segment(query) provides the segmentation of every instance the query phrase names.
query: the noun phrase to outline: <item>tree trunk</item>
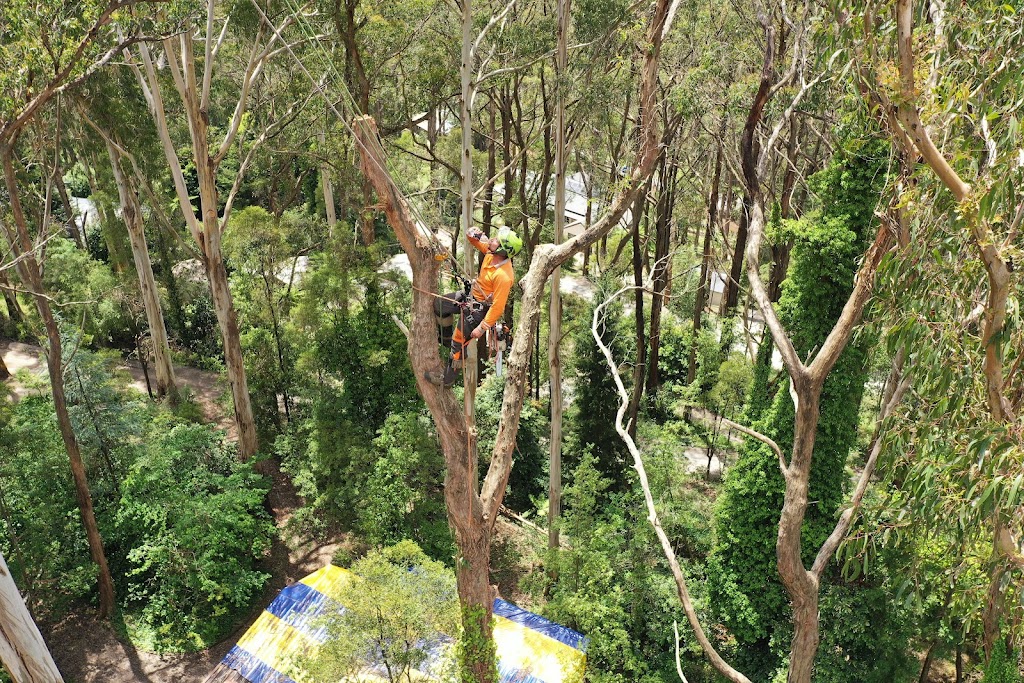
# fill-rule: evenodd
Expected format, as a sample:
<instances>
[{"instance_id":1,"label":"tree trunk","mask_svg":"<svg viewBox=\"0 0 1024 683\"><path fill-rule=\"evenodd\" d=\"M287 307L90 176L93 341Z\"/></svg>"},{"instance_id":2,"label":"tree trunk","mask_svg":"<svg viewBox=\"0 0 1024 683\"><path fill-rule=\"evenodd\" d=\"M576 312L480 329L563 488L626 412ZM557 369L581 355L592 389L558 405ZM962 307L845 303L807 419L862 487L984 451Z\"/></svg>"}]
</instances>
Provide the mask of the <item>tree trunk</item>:
<instances>
[{"instance_id":1,"label":"tree trunk","mask_svg":"<svg viewBox=\"0 0 1024 683\"><path fill-rule=\"evenodd\" d=\"M562 306L560 292L560 267L556 267L551 276L548 355L551 416L549 476L548 547L552 549L559 548L559 526L561 503L561 461L563 402L560 345L562 333ZM554 244L560 244L564 237L566 201L566 180L565 175L569 150L565 135L565 95L563 85L567 56L567 38L570 7L570 0L559 0L557 7L557 27L556 31L557 47L555 63L556 83L556 96L554 117L555 189Z\"/></svg>"},{"instance_id":2,"label":"tree trunk","mask_svg":"<svg viewBox=\"0 0 1024 683\"><path fill-rule=\"evenodd\" d=\"M63 177L63 172L60 166L59 160L55 159L56 166L53 170L53 179L62 203L67 214L67 229L76 245L83 250L87 250L87 246L83 235L84 229L84 223L81 230L78 226Z\"/></svg>"},{"instance_id":3,"label":"tree trunk","mask_svg":"<svg viewBox=\"0 0 1024 683\"><path fill-rule=\"evenodd\" d=\"M641 223L647 207L646 194L650 187L648 182L645 192L638 196L633 205L633 216L634 228L632 248L635 295L635 325L637 354L633 376L633 388L628 413L628 434L635 439L640 401L643 395L647 346L645 328L643 278L643 261L641 249Z\"/></svg>"},{"instance_id":4,"label":"tree trunk","mask_svg":"<svg viewBox=\"0 0 1024 683\"><path fill-rule=\"evenodd\" d=\"M43 639L16 586L2 553L0 553L0 660L16 683L63 683L63 679Z\"/></svg>"},{"instance_id":5,"label":"tree trunk","mask_svg":"<svg viewBox=\"0 0 1024 683\"><path fill-rule=\"evenodd\" d=\"M335 237L337 222L336 210L333 184L331 176L331 168L323 159L320 164L320 174L325 207L326 219L328 227L328 234L331 239ZM319 134L320 148L320 152L322 156L326 156L326 131L322 127Z\"/></svg>"},{"instance_id":6,"label":"tree trunk","mask_svg":"<svg viewBox=\"0 0 1024 683\"><path fill-rule=\"evenodd\" d=\"M780 198L780 218L786 220L792 217L792 202L797 174L796 170L797 154L799 150L799 120L794 116L791 120L789 138L786 157L787 161ZM781 286L787 274L792 247L792 240L779 243L773 243L770 248L772 259L772 266L768 286L768 296L772 302L778 302L781 295Z\"/></svg>"},{"instance_id":7,"label":"tree trunk","mask_svg":"<svg viewBox=\"0 0 1024 683\"><path fill-rule=\"evenodd\" d=\"M17 270L24 285L30 290L45 328L47 366L57 420L69 459L78 503L86 533L91 557L98 569L99 615L103 619L112 616L115 606L114 587L107 563L103 544L94 515L85 469L67 409L62 373L63 365L60 333L48 299L43 292L40 270L20 200L12 158L13 150L5 146L0 152L14 223L14 232L4 223L3 230L12 254L19 259Z\"/></svg>"},{"instance_id":8,"label":"tree trunk","mask_svg":"<svg viewBox=\"0 0 1024 683\"><path fill-rule=\"evenodd\" d=\"M239 442L239 458L245 462L253 457L258 449L255 426L247 384L236 315L229 286L221 248L223 224L219 216L220 198L216 182L218 168L240 123L248 89L243 89L237 108L238 116L233 120L220 152L211 149L209 112L204 98L210 95L202 86L212 78L213 62L204 62L202 73L196 73L192 34L182 34L177 45L173 39L164 39L163 44L169 67L176 73L175 85L183 105L189 129L194 166L198 182L201 218L195 216L175 145L171 139L156 69L145 42L138 46L143 57L146 76L139 72L138 77L147 97L167 161L182 214L196 243L200 249L223 342L226 371L231 388ZM213 24L215 13L212 5L208 8L207 41L215 41L217 33ZM233 196L229 195L225 205L224 223Z\"/></svg>"},{"instance_id":9,"label":"tree trunk","mask_svg":"<svg viewBox=\"0 0 1024 683\"><path fill-rule=\"evenodd\" d=\"M718 219L719 194L722 164L722 140L724 135L725 121L724 116L720 128L720 132L716 155L715 167L708 207L708 220L704 234L703 253L698 286L693 314L693 332L689 354L687 384L692 383L695 377L696 363L696 340L701 328L703 312L706 307L711 277L710 268L712 235Z\"/></svg>"},{"instance_id":10,"label":"tree trunk","mask_svg":"<svg viewBox=\"0 0 1024 683\"><path fill-rule=\"evenodd\" d=\"M650 397L656 394L660 385L658 368L660 345L660 332L662 312L671 269L670 244L671 222L675 196L675 180L677 168L674 159L671 164L665 154L662 161L661 188L656 216L656 233L653 275L653 290L650 327L650 351L647 378L647 392Z\"/></svg>"},{"instance_id":11,"label":"tree trunk","mask_svg":"<svg viewBox=\"0 0 1024 683\"><path fill-rule=\"evenodd\" d=\"M466 244L467 235L474 224L473 170L472 157L472 111L476 90L474 79L474 32L471 0L462 0L462 38L460 75L461 87L460 110L461 139L462 143L460 177L462 239L465 247L463 265L465 274L471 278L477 273L476 257L477 251ZM463 409L470 430L475 426L475 398L478 379L478 344L467 336L467 344L462 355L463 359L464 398Z\"/></svg>"},{"instance_id":12,"label":"tree trunk","mask_svg":"<svg viewBox=\"0 0 1024 683\"><path fill-rule=\"evenodd\" d=\"M20 326L24 321L24 314L17 297L16 293L12 291L10 282L5 273L0 270L0 288L2 288L3 295L6 305L8 317L14 326Z\"/></svg>"},{"instance_id":13,"label":"tree trunk","mask_svg":"<svg viewBox=\"0 0 1024 683\"><path fill-rule=\"evenodd\" d=\"M822 383L796 382L795 391L800 398L795 416L794 439L790 465L786 474L784 501L779 521L776 547L779 573L780 578L792 602L794 633L790 648L790 668L787 682L792 683L810 683L813 664L819 640L818 599L818 578L804 568L801 552L801 532L807 505L811 460L820 412L818 404Z\"/></svg>"},{"instance_id":14,"label":"tree trunk","mask_svg":"<svg viewBox=\"0 0 1024 683\"><path fill-rule=\"evenodd\" d=\"M121 167L121 155L113 140L107 140L106 143L120 200L122 217L127 228L152 344L158 397L166 397L172 405L176 405L180 398L176 383L163 314L145 236L141 210L137 196L128 178Z\"/></svg>"},{"instance_id":15,"label":"tree trunk","mask_svg":"<svg viewBox=\"0 0 1024 683\"><path fill-rule=\"evenodd\" d=\"M226 269L217 243L217 254L207 256L204 260L213 303L223 340L226 373L230 385L233 401L235 419L238 431L239 455L243 461L249 460L258 450L257 438L248 388L240 339L237 317L229 287Z\"/></svg>"},{"instance_id":16,"label":"tree trunk","mask_svg":"<svg viewBox=\"0 0 1024 683\"><path fill-rule=\"evenodd\" d=\"M482 229L487 235L491 235L493 215L494 188L496 171L496 146L495 141L496 127L495 103L492 96L488 104L489 134L487 144L487 161L486 182L484 188L482 214Z\"/></svg>"},{"instance_id":17,"label":"tree trunk","mask_svg":"<svg viewBox=\"0 0 1024 683\"><path fill-rule=\"evenodd\" d=\"M6 380L12 376L1 355L0 357L0 380Z\"/></svg>"},{"instance_id":18,"label":"tree trunk","mask_svg":"<svg viewBox=\"0 0 1024 683\"><path fill-rule=\"evenodd\" d=\"M734 244L733 255L730 271L730 275L726 284L726 289L720 313L724 317L729 317L737 308L740 285L740 280L742 276L749 221L750 203L750 198L748 194L744 193L742 212Z\"/></svg>"}]
</instances>

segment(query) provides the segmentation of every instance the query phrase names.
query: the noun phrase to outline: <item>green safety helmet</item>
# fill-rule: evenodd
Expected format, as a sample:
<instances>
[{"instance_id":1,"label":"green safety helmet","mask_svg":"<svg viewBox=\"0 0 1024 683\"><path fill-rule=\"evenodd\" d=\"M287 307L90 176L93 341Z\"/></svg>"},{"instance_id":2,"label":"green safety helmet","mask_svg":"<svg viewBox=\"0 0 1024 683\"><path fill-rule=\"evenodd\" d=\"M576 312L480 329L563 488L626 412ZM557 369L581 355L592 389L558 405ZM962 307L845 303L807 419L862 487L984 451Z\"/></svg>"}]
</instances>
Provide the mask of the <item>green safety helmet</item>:
<instances>
[{"instance_id":1,"label":"green safety helmet","mask_svg":"<svg viewBox=\"0 0 1024 683\"><path fill-rule=\"evenodd\" d=\"M501 247L509 257L517 255L522 250L523 242L519 235L509 228L503 227L498 231L497 238Z\"/></svg>"}]
</instances>

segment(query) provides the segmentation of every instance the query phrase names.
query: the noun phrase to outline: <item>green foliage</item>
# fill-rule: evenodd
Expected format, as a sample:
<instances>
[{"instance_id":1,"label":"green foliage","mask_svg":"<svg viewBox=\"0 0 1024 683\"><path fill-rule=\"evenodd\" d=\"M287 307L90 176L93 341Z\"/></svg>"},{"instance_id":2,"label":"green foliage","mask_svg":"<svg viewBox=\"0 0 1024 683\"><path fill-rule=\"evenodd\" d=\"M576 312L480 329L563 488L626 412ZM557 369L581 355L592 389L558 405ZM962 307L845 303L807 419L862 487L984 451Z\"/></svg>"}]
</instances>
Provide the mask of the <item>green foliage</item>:
<instances>
[{"instance_id":1,"label":"green foliage","mask_svg":"<svg viewBox=\"0 0 1024 683\"><path fill-rule=\"evenodd\" d=\"M770 678L788 647L786 637L778 632L788 608L788 598L777 579L775 545L777 525L784 487L776 456L764 444L747 442L736 465L731 469L715 514L718 544L710 560L711 590L717 616L727 625L739 644L737 658L740 668L756 678ZM872 213L862 206L874 202L884 182L885 150L876 145L865 149L847 149L813 181L825 203L819 211L792 225L795 243L788 277L785 283L778 311L801 357L820 345L837 318L852 288L858 258L871 236ZM830 532L847 485L846 461L857 442L858 411L867 375L868 340L862 337L849 345L824 384L808 499L816 502L808 508L802 533L805 562L813 561L814 553ZM785 452L792 446L794 410L788 391L781 388L755 428L774 439Z\"/></svg>"},{"instance_id":2,"label":"green foliage","mask_svg":"<svg viewBox=\"0 0 1024 683\"><path fill-rule=\"evenodd\" d=\"M692 340L692 327L685 325L676 317L664 316L661 323L661 333L659 351L659 375L664 382L680 386L685 385L688 373L689 353Z\"/></svg>"},{"instance_id":3,"label":"green foliage","mask_svg":"<svg viewBox=\"0 0 1024 683\"><path fill-rule=\"evenodd\" d=\"M359 675L371 664L391 682L408 680L412 670L422 670L439 643L458 634L458 605L454 574L441 563L430 560L414 542L406 540L392 547L372 551L350 567L355 577L343 587L338 598L344 609L326 620L328 639L311 661L302 665L316 680L351 681L361 680ZM432 672L437 679L448 680L444 673L450 662L433 663Z\"/></svg>"},{"instance_id":4,"label":"green foliage","mask_svg":"<svg viewBox=\"0 0 1024 683\"><path fill-rule=\"evenodd\" d=\"M998 639L994 645L991 657L984 669L982 683L1019 683L1023 680L1018 663L1018 655L1008 648L1006 642L1002 639Z\"/></svg>"},{"instance_id":5,"label":"green foliage","mask_svg":"<svg viewBox=\"0 0 1024 683\"><path fill-rule=\"evenodd\" d=\"M708 396L709 405L719 414L729 417L735 416L742 411L753 377L752 367L744 354L733 352L719 367L717 379Z\"/></svg>"},{"instance_id":6,"label":"green foliage","mask_svg":"<svg viewBox=\"0 0 1024 683\"><path fill-rule=\"evenodd\" d=\"M546 495L548 480L548 458L549 412L544 404L527 399L523 405L516 439L514 463L509 479L504 504L516 511L529 511L534 508L533 499ZM481 468L485 470L489 465L491 452L498 429L505 382L492 374L487 377L478 389L476 403L477 425L479 436L478 444Z\"/></svg>"},{"instance_id":7,"label":"green foliage","mask_svg":"<svg viewBox=\"0 0 1024 683\"><path fill-rule=\"evenodd\" d=\"M612 482L611 489L618 491L625 488L627 451L615 429L615 419L619 406L617 391L605 357L592 336L591 325L596 305L606 299L612 291L612 280L600 282L592 305L581 319L578 328L571 334L575 349L571 369L575 376L575 395L567 422L569 439L564 450L566 465L572 467L580 453L588 449L596 459L599 471ZM605 319L599 323L598 331L604 343L610 348L616 360L625 358L624 343L625 334L619 334L617 327L622 315L622 305L616 302L604 309Z\"/></svg>"},{"instance_id":8,"label":"green foliage","mask_svg":"<svg viewBox=\"0 0 1024 683\"><path fill-rule=\"evenodd\" d=\"M397 413L389 416L378 437L374 440L372 452L375 462L364 463L371 468L369 473L352 482L356 499L356 526L370 544L381 545L397 542L405 538L416 538L428 556L436 559L452 557L454 548L447 522L443 491L444 459L429 418L421 413Z\"/></svg>"},{"instance_id":9,"label":"green foliage","mask_svg":"<svg viewBox=\"0 0 1024 683\"><path fill-rule=\"evenodd\" d=\"M291 317L296 351L294 366L297 401L289 427L275 442L275 448L303 496L310 504L304 515L310 521L338 522L366 534L372 543L389 543L408 537L417 537L432 557L450 557L451 541L446 529L442 492L443 460L428 421L424 421L402 334L391 319L398 306L384 294L382 277L361 254L344 250L330 258L312 259ZM365 297L356 309L357 277L365 285Z\"/></svg>"},{"instance_id":10,"label":"green foliage","mask_svg":"<svg viewBox=\"0 0 1024 683\"><path fill-rule=\"evenodd\" d=\"M126 477L116 518L115 543L125 549L129 568L123 584L126 621L134 633L150 640L148 644L158 650L202 649L217 641L233 624L234 616L260 594L268 575L254 569L254 562L268 551L273 528L261 506L268 484L253 471L251 463L239 463L233 450L225 446L220 436L203 426L177 423L172 418L160 417L149 426L144 449Z\"/></svg>"},{"instance_id":11,"label":"green foliage","mask_svg":"<svg viewBox=\"0 0 1024 683\"><path fill-rule=\"evenodd\" d=\"M71 601L91 596L95 584L96 568L90 560L88 547L75 502L74 488L67 456L54 416L53 404L49 396L28 395L13 405L3 402L0 413L0 546L23 595L38 619L61 615Z\"/></svg>"},{"instance_id":12,"label":"green foliage","mask_svg":"<svg viewBox=\"0 0 1024 683\"><path fill-rule=\"evenodd\" d=\"M456 655L458 679L459 683L498 683L497 660L495 641L489 634L484 634L480 625L484 622L484 608L473 605L461 605L461 609L463 629L458 640ZM478 674L477 668L482 664L483 674Z\"/></svg>"},{"instance_id":13,"label":"green foliage","mask_svg":"<svg viewBox=\"0 0 1024 683\"><path fill-rule=\"evenodd\" d=\"M870 583L847 583L837 582L824 587L820 601L821 639L815 664L815 681L826 683L908 683L915 681L920 668L919 661L907 644L912 643L917 620L916 615L893 599L892 586L886 582L877 581ZM785 650L790 646L788 642L778 644Z\"/></svg>"},{"instance_id":14,"label":"green foliage","mask_svg":"<svg viewBox=\"0 0 1024 683\"><path fill-rule=\"evenodd\" d=\"M565 509L562 528L572 547L550 554L546 563L549 575L557 577L546 589L550 597L542 612L550 619L586 634L590 639L587 680L609 683L649 682L674 680L672 622L685 620L653 530L647 522L640 493L635 487L622 494L609 494L610 480L599 471L597 458L584 451L564 490ZM686 532L686 516L699 525L702 515L697 507L683 511L703 496L675 499L675 512L668 514L671 536L682 537ZM703 605L699 561L682 560L686 571L694 583L691 588L699 605ZM672 467L665 462L653 468L661 474ZM546 587L532 584L531 589L539 593ZM693 550L701 553L699 540ZM678 494L678 485L668 489ZM665 452L670 461L675 455ZM659 484L667 483L659 476Z\"/></svg>"},{"instance_id":15,"label":"green foliage","mask_svg":"<svg viewBox=\"0 0 1024 683\"><path fill-rule=\"evenodd\" d=\"M69 240L64 238L54 238L47 243L47 265L44 278L44 287L65 305L61 307L61 315L68 320L82 321L86 343L110 344L122 338L123 332L129 327L122 289L110 267L96 260Z\"/></svg>"}]
</instances>

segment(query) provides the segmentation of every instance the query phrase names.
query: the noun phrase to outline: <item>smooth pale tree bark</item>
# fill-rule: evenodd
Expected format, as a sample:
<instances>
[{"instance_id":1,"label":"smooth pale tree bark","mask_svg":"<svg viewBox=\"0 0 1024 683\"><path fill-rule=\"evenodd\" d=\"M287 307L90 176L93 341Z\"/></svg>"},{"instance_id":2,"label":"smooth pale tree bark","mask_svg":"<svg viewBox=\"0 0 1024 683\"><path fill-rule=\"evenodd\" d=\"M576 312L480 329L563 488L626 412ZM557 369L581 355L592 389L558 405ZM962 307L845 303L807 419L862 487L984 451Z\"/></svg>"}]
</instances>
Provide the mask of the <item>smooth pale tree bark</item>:
<instances>
[{"instance_id":1,"label":"smooth pale tree bark","mask_svg":"<svg viewBox=\"0 0 1024 683\"><path fill-rule=\"evenodd\" d=\"M458 549L456 561L457 585L469 647L463 659L477 682L493 681L495 677L491 623L494 591L489 582L490 539L509 478L521 411L527 390L527 372L545 286L554 269L588 246L593 245L619 221L656 165L659 154L657 98L657 73L669 2L658 0L651 15L641 73L640 119L637 161L605 215L588 230L560 245L541 245L535 250L529 271L521 281L522 294L518 322L508 363L506 383L495 444L482 487L477 481L478 444L452 392L423 380L425 370L440 371L441 364L437 349L433 304L440 263L434 258L446 249L417 227L406 202L381 163L383 155L372 118L361 118L354 123L363 172L372 180L383 209L410 260L413 273L413 304L408 353L418 386L433 417L446 461L445 498L448 517Z\"/></svg>"},{"instance_id":2,"label":"smooth pale tree bark","mask_svg":"<svg viewBox=\"0 0 1024 683\"><path fill-rule=\"evenodd\" d=\"M179 401L179 397L163 314L146 240L140 203L129 176L121 165L123 148L108 136L105 141L110 159L118 192L122 216L128 231L134 261L151 337L156 375L156 397L166 397L173 405Z\"/></svg>"},{"instance_id":3,"label":"smooth pale tree bark","mask_svg":"<svg viewBox=\"0 0 1024 683\"><path fill-rule=\"evenodd\" d=\"M563 415L562 364L560 352L560 343L562 336L562 305L560 291L560 267L556 267L551 277L549 316L548 364L549 369L551 418L549 472L548 546L553 549L559 547L559 525L561 505L561 456ZM556 97L554 117L555 149L555 196L554 243L558 246L564 239L566 199L565 175L569 151L566 136L564 79L567 59L567 46L570 9L570 0L559 0L557 7L556 50L555 68L556 80Z\"/></svg>"},{"instance_id":4,"label":"smooth pale tree bark","mask_svg":"<svg viewBox=\"0 0 1024 683\"><path fill-rule=\"evenodd\" d=\"M18 590L2 553L0 553L0 661L10 674L16 683L63 683L63 679L47 647Z\"/></svg>"},{"instance_id":5,"label":"smooth pale tree bark","mask_svg":"<svg viewBox=\"0 0 1024 683\"><path fill-rule=\"evenodd\" d=\"M215 0L209 0L201 72L196 70L195 43L191 31L163 41L164 54L182 105L191 140L190 148L198 182L200 218L195 215L175 144L171 139L163 97L154 62L146 45L139 45L144 69L135 70L154 119L174 184L181 211L191 234L200 250L223 343L226 372L232 393L240 459L247 460L257 453L258 444L241 347L237 316L228 282L222 251L222 235L229 218L233 201L254 151L267 137L266 130L257 138L241 161L232 187L225 198L223 217L219 213L221 195L216 183L218 170L237 137L251 89L270 56L282 26L261 46L264 33L262 26L255 37L241 81L241 89L230 121L225 125L222 141L215 145L210 117L211 85L215 63L227 25L218 31L216 25Z\"/></svg>"},{"instance_id":6,"label":"smooth pale tree bark","mask_svg":"<svg viewBox=\"0 0 1024 683\"><path fill-rule=\"evenodd\" d=\"M326 131L322 128L319 134L320 152L323 157L320 166L320 173L329 237L333 239L336 231L337 221L333 183L331 175L332 171L329 165L326 161Z\"/></svg>"},{"instance_id":7,"label":"smooth pale tree bark","mask_svg":"<svg viewBox=\"0 0 1024 683\"><path fill-rule=\"evenodd\" d=\"M460 109L461 143L460 184L461 229L464 249L463 267L466 277L473 278L476 273L476 250L468 245L467 236L473 226L474 196L473 188L472 137L472 122L473 102L476 93L475 70L474 66L476 51L472 12L472 0L461 0L461 49L460 82L461 86ZM468 428L473 430L475 423L475 398L478 379L478 366L477 343L471 339L462 354L464 389L464 413Z\"/></svg>"},{"instance_id":8,"label":"smooth pale tree bark","mask_svg":"<svg viewBox=\"0 0 1024 683\"><path fill-rule=\"evenodd\" d=\"M21 201L12 157L14 152L10 146L1 145L0 153L14 227L3 221L0 226L12 255L17 259L16 268L23 285L34 299L45 331L45 351L53 401L59 428L69 458L77 501L86 533L92 561L98 566L99 616L107 619L113 614L115 606L114 586L107 563L103 542L95 517L84 464L68 411L63 378L63 362L60 331L50 305L50 300L44 291L40 264L37 258L37 248L31 239Z\"/></svg>"}]
</instances>

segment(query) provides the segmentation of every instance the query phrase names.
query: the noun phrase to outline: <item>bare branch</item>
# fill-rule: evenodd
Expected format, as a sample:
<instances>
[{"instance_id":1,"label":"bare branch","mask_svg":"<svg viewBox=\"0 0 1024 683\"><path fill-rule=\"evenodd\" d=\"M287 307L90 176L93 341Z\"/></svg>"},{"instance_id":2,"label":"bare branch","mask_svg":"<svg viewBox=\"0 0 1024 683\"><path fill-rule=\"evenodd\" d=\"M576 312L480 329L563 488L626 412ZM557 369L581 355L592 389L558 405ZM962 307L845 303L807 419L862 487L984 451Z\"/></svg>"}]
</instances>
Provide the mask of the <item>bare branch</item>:
<instances>
[{"instance_id":1,"label":"bare branch","mask_svg":"<svg viewBox=\"0 0 1024 683\"><path fill-rule=\"evenodd\" d=\"M868 459L860 475L849 505L841 516L831 534L819 550L811 570L819 578L841 542L846 537L855 515L859 509L864 495L876 465L877 459L882 449L884 429L884 423L899 403L910 385L910 378L908 374L900 381L892 395L880 413L872 439Z\"/></svg>"},{"instance_id":2,"label":"bare branch","mask_svg":"<svg viewBox=\"0 0 1024 683\"><path fill-rule=\"evenodd\" d=\"M606 359L620 399L620 405L616 415L615 427L631 454L643 490L649 521L658 537L676 583L677 593L692 628L705 654L719 673L735 683L750 683L748 678L731 667L718 653L701 626L686 585L686 581L674 552L671 542L661 526L641 454L639 450L623 424L623 419L630 402L630 397L624 386L612 353L601 337L599 326L604 316L604 309L621 294L633 288L629 286L620 289L595 308L591 326L591 333Z\"/></svg>"},{"instance_id":3,"label":"bare branch","mask_svg":"<svg viewBox=\"0 0 1024 683\"><path fill-rule=\"evenodd\" d=\"M692 414L701 419L710 422L716 420L720 421L727 426L735 430L760 441L764 443L777 455L780 469L783 477L787 477L787 470L788 466L785 460L784 454L778 444L769 437L757 431L706 410L699 412L695 410Z\"/></svg>"}]
</instances>

